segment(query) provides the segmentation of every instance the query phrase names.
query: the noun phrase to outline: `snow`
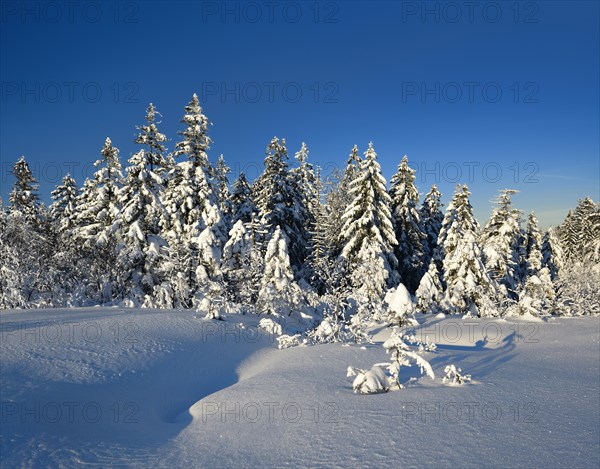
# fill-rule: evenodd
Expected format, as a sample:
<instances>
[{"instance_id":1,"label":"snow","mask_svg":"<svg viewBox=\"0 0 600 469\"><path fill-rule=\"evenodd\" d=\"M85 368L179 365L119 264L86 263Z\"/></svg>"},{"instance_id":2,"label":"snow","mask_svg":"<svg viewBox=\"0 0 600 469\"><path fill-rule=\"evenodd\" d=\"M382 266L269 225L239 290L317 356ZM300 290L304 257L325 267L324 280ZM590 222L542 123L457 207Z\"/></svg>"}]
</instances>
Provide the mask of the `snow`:
<instances>
[{"instance_id":1,"label":"snow","mask_svg":"<svg viewBox=\"0 0 600 469\"><path fill-rule=\"evenodd\" d=\"M191 311L109 308L0 311L0 351L2 359L0 398L0 447L3 467L113 467L310 467L403 466L482 467L598 467L600 461L599 318L560 318L531 322L515 319L462 319L457 316L417 315L421 326L408 333L437 343L437 351L424 353L437 378L421 377L418 367L402 368L403 390L373 395L355 394L346 372L350 365L363 369L390 360L381 344L390 338L390 328L373 329L374 344L345 346L338 343L278 349L276 337L259 329L256 315L228 315L225 321L208 321ZM466 386L449 386L441 381L446 366L452 364L473 378Z\"/></svg>"}]
</instances>

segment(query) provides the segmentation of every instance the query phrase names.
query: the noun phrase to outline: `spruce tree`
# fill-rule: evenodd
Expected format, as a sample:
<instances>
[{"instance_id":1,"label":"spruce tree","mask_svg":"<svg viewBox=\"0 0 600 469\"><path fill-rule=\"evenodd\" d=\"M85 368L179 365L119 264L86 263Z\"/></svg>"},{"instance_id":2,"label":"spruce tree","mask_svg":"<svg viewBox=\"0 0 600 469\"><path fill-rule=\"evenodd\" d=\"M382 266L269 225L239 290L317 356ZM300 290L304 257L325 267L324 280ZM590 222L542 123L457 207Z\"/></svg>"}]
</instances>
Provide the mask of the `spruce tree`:
<instances>
[{"instance_id":1,"label":"spruce tree","mask_svg":"<svg viewBox=\"0 0 600 469\"><path fill-rule=\"evenodd\" d=\"M542 266L548 268L552 281L556 280L564 264L563 258L564 258L563 252L558 239L555 228L551 227L545 232L543 239L541 248L542 252Z\"/></svg>"},{"instance_id":2,"label":"spruce tree","mask_svg":"<svg viewBox=\"0 0 600 469\"><path fill-rule=\"evenodd\" d=\"M420 209L420 215L424 234L427 236L423 244L424 258L424 265L429 265L429 263L434 256L438 243L438 237L442 224L444 216L442 210L441 195L436 185L432 185L430 191L426 194L422 205Z\"/></svg>"},{"instance_id":3,"label":"spruce tree","mask_svg":"<svg viewBox=\"0 0 600 469\"><path fill-rule=\"evenodd\" d=\"M395 250L396 257L398 261L398 269L402 283L406 286L409 291L414 292L423 273L423 264L424 252L423 243L427 237L422 230L420 215L417 206L419 199L419 193L414 183L415 179L415 171L408 166L408 159L405 155L398 166L396 174L392 177L390 190L392 217L398 243Z\"/></svg>"},{"instance_id":4,"label":"spruce tree","mask_svg":"<svg viewBox=\"0 0 600 469\"><path fill-rule=\"evenodd\" d=\"M386 182L382 174L373 145L370 143L360 167L360 173L350 184L350 193L353 199L343 215L343 226L339 236L339 241L342 248L341 257L349 262L352 286L365 303L380 300L387 286L393 285L396 281L394 272L397 262L393 250L397 243L392 223L390 207L391 200L386 188Z\"/></svg>"},{"instance_id":5,"label":"spruce tree","mask_svg":"<svg viewBox=\"0 0 600 469\"><path fill-rule=\"evenodd\" d=\"M542 236L538 227L538 222L534 212L530 213L528 220L525 237L525 247L526 263L525 268L526 276L537 275L542 268L543 255L541 250L542 244Z\"/></svg>"},{"instance_id":6,"label":"spruce tree","mask_svg":"<svg viewBox=\"0 0 600 469\"><path fill-rule=\"evenodd\" d=\"M290 316L293 312L297 311L302 301L300 289L294 280L294 276L291 267L287 246L287 241L282 230L277 226L268 244L265 255L263 279L262 280L258 298L258 303L261 313L278 316Z\"/></svg>"},{"instance_id":7,"label":"spruce tree","mask_svg":"<svg viewBox=\"0 0 600 469\"><path fill-rule=\"evenodd\" d=\"M244 223L248 223L252 219L252 215L258 213L258 209L254 203L252 196L252 190L244 172L241 172L237 179L234 181L230 198L230 202L232 214L231 220L233 224L240 220Z\"/></svg>"},{"instance_id":8,"label":"spruce tree","mask_svg":"<svg viewBox=\"0 0 600 469\"><path fill-rule=\"evenodd\" d=\"M452 220L442 232L440 237L443 241L443 275L446 288L445 297L448 306L453 310L463 313L469 313L479 316L497 315L493 302L495 298L495 283L488 275L482 259L482 251L477 240L478 224L473 215L473 209L469 201L470 193L466 185L458 185L449 208L453 213L449 216Z\"/></svg>"},{"instance_id":9,"label":"spruce tree","mask_svg":"<svg viewBox=\"0 0 600 469\"><path fill-rule=\"evenodd\" d=\"M490 218L484 228L481 237L481 242L485 258L485 264L490 276L499 283L506 296L515 300L521 279L520 272L521 241L522 237L520 223L521 212L512 207L511 196L518 192L514 190L503 189L496 200L497 207L493 210Z\"/></svg>"},{"instance_id":10,"label":"spruce tree","mask_svg":"<svg viewBox=\"0 0 600 469\"><path fill-rule=\"evenodd\" d=\"M202 300L203 294L215 295L222 275L219 267L222 247L227 239L227 230L219 204L219 197L210 178L214 171L208 161L207 151L211 141L206 133L208 129L208 119L203 115L196 94L186 108L182 122L187 126L184 131L179 132L184 139L176 144L175 156L186 156L185 160L175 165L170 172L167 187L162 196L166 216L162 223L162 227L168 242L168 257L161 269L169 285L164 287L163 301L168 301L172 290L174 304L178 307L188 308Z\"/></svg>"},{"instance_id":11,"label":"spruce tree","mask_svg":"<svg viewBox=\"0 0 600 469\"><path fill-rule=\"evenodd\" d=\"M262 223L268 232L267 239L271 237L278 225L283 232L289 243L288 247L292 267L295 273L299 273L307 256L308 240L307 222L308 218L307 210L302 201L302 194L289 171L287 150L284 139L280 141L276 136L267 147L264 171L253 185L254 198L258 207Z\"/></svg>"}]
</instances>

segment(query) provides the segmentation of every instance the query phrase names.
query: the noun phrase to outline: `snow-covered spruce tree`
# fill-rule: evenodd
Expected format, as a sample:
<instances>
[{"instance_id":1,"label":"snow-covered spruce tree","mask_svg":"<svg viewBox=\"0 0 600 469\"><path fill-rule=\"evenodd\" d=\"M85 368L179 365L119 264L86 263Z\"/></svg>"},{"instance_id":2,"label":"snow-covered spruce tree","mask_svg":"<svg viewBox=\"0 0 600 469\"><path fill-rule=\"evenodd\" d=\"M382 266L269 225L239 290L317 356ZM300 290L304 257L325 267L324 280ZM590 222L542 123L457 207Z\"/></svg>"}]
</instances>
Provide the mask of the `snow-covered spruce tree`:
<instances>
[{"instance_id":1,"label":"snow-covered spruce tree","mask_svg":"<svg viewBox=\"0 0 600 469\"><path fill-rule=\"evenodd\" d=\"M153 173L160 175L165 169L169 169L173 162L169 157L165 158L164 154L166 150L163 144L167 140L166 136L158 131L157 124L161 123L156 121L156 117L161 115L155 108L151 102L147 109L146 118L147 124L138 127L139 132L138 136L135 140L135 143L148 147L145 151L149 170Z\"/></svg>"},{"instance_id":2,"label":"snow-covered spruce tree","mask_svg":"<svg viewBox=\"0 0 600 469\"><path fill-rule=\"evenodd\" d=\"M419 367L422 374L425 374L434 380L435 376L433 370L429 362L418 354L417 352L412 350L404 341L398 330L394 329L392 332L391 337L384 342L383 347L390 356L391 360L387 367L389 377L390 387L400 389L404 388L400 381L400 371L402 366L410 367L413 363Z\"/></svg>"},{"instance_id":3,"label":"snow-covered spruce tree","mask_svg":"<svg viewBox=\"0 0 600 469\"><path fill-rule=\"evenodd\" d=\"M52 304L51 295L56 278L56 273L52 260L54 247L51 228L45 208L39 201L38 183L23 156L14 164L13 171L15 182L10 193L10 206L4 230L4 241L7 245L7 250L12 253L14 261L9 264L14 269L12 282L13 288L20 292L13 295L14 306L31 307Z\"/></svg>"},{"instance_id":4,"label":"snow-covered spruce tree","mask_svg":"<svg viewBox=\"0 0 600 469\"><path fill-rule=\"evenodd\" d=\"M238 220L233 226L229 233L229 239L223 249L223 253L221 261L221 268L229 296L234 301L239 304L248 305L252 303L253 286L252 283L252 255L253 247L251 234L246 229L242 220Z\"/></svg>"},{"instance_id":5,"label":"snow-covered spruce tree","mask_svg":"<svg viewBox=\"0 0 600 469\"><path fill-rule=\"evenodd\" d=\"M383 313L381 302L385 289L396 282L395 268L397 263L393 250L397 243L392 223L390 207L391 200L386 188L386 182L382 174L373 145L370 143L360 167L360 174L352 181L350 189L353 200L344 213L342 219L344 224L339 236L339 242L342 247L341 257L349 262L350 279L359 304L359 314L366 319L374 314L378 317Z\"/></svg>"},{"instance_id":6,"label":"snow-covered spruce tree","mask_svg":"<svg viewBox=\"0 0 600 469\"><path fill-rule=\"evenodd\" d=\"M600 220L598 220L600 206L587 197L579 200L577 207L569 212L564 222L559 228L560 243L565 253L565 261L555 281L559 298L560 314L581 315L595 315L600 314L600 298L597 292L600 281L600 264L598 260L598 246L600 235Z\"/></svg>"},{"instance_id":7,"label":"snow-covered spruce tree","mask_svg":"<svg viewBox=\"0 0 600 469\"><path fill-rule=\"evenodd\" d=\"M135 304L149 306L154 305L152 301L155 287L160 286L162 281L159 271L159 267L166 254L165 249L166 243L161 234L161 225L165 224L166 212L160 199L160 195L163 188L163 179L151 169L155 165L150 162L150 154L144 150L140 150L129 159L130 166L126 169L127 175L126 182L119 194L119 201L122 207L118 217L119 235L122 245L118 258L123 278L125 293L124 297Z\"/></svg>"},{"instance_id":8,"label":"snow-covered spruce tree","mask_svg":"<svg viewBox=\"0 0 600 469\"><path fill-rule=\"evenodd\" d=\"M498 314L496 307L493 303L496 299L496 284L489 276L482 260L482 252L477 240L478 223L473 215L473 209L469 201L470 193L466 185L458 185L448 210L453 210L452 221L447 228L443 227L440 238L443 242L443 275L446 288L445 293L445 302L450 309L461 313L470 313L476 316L493 316Z\"/></svg>"},{"instance_id":9,"label":"snow-covered spruce tree","mask_svg":"<svg viewBox=\"0 0 600 469\"><path fill-rule=\"evenodd\" d=\"M526 277L538 274L542 267L543 256L541 251L542 237L538 225L538 221L534 212L531 212L529 216L525 234L525 265L523 270L525 273Z\"/></svg>"},{"instance_id":10,"label":"snow-covered spruce tree","mask_svg":"<svg viewBox=\"0 0 600 469\"><path fill-rule=\"evenodd\" d=\"M437 268L437 263L432 259L429 264L428 270L422 277L416 292L417 302L417 310L424 313L435 312L439 310L441 302L443 298L443 287L440 280L440 274Z\"/></svg>"},{"instance_id":11,"label":"snow-covered spruce tree","mask_svg":"<svg viewBox=\"0 0 600 469\"><path fill-rule=\"evenodd\" d=\"M311 285L320 293L324 293L327 287L326 283L328 275L329 267L334 263L332 258L333 248L333 243L329 233L330 224L329 217L329 208L326 202L323 201L323 185L320 173L320 169L318 166L315 178L315 189L311 205L313 212L313 219L311 229L309 230L310 238L310 253L307 260L311 274L310 281Z\"/></svg>"},{"instance_id":12,"label":"snow-covered spruce tree","mask_svg":"<svg viewBox=\"0 0 600 469\"><path fill-rule=\"evenodd\" d=\"M19 265L17 253L7 238L7 214L0 197L0 309L20 308L26 306L22 291L21 278L19 274Z\"/></svg>"},{"instance_id":13,"label":"snow-covered spruce tree","mask_svg":"<svg viewBox=\"0 0 600 469\"><path fill-rule=\"evenodd\" d=\"M565 259L573 261L577 259L579 255L578 248L579 250L579 231L580 227L573 210L569 210L565 219L558 229L558 233Z\"/></svg>"},{"instance_id":14,"label":"snow-covered spruce tree","mask_svg":"<svg viewBox=\"0 0 600 469\"><path fill-rule=\"evenodd\" d=\"M341 252L343 247L340 243L339 236L344 223L342 217L346 209L351 203L353 199L350 190L351 182L359 175L361 159L357 145L354 145L348 158L346 166L343 172L338 171L333 174L333 180L329 180L329 190L326 197L326 201L328 218L327 237L332 248L332 256L337 257Z\"/></svg>"},{"instance_id":15,"label":"snow-covered spruce tree","mask_svg":"<svg viewBox=\"0 0 600 469\"><path fill-rule=\"evenodd\" d=\"M68 173L63 179L61 184L57 186L55 190L51 192L51 197L53 201L49 208L50 217L60 235L68 233L75 225L76 201L78 193L78 188L75 180Z\"/></svg>"},{"instance_id":16,"label":"snow-covered spruce tree","mask_svg":"<svg viewBox=\"0 0 600 469\"><path fill-rule=\"evenodd\" d=\"M558 239L555 228L551 227L544 233L541 249L542 251L542 266L548 268L552 280L555 281L564 265L563 256L563 252Z\"/></svg>"},{"instance_id":17,"label":"snow-covered spruce tree","mask_svg":"<svg viewBox=\"0 0 600 469\"><path fill-rule=\"evenodd\" d=\"M308 211L302 200L302 194L290 173L287 162L288 156L284 138L280 141L276 136L267 147L264 171L253 185L254 197L260 212L261 222L266 228L268 232L267 239L271 237L278 225L283 232L289 243L288 247L291 264L295 273L299 273L307 256L308 238Z\"/></svg>"},{"instance_id":18,"label":"snow-covered spruce tree","mask_svg":"<svg viewBox=\"0 0 600 469\"><path fill-rule=\"evenodd\" d=\"M232 211L231 196L229 188L229 179L228 175L231 171L231 170L226 163L223 155L221 154L217 160L217 163L215 169L215 181L217 189L217 197L219 204L219 208L222 214L226 229L229 229L232 216Z\"/></svg>"},{"instance_id":19,"label":"snow-covered spruce tree","mask_svg":"<svg viewBox=\"0 0 600 469\"><path fill-rule=\"evenodd\" d=\"M179 132L184 139L176 145L175 156L185 156L185 160L175 165L170 172L167 187L162 196L162 200L166 214L162 224L168 243L168 259L161 268L164 273L165 283L159 287L162 306L167 306L170 301L176 307L190 308L195 304L201 309L211 310L211 302L219 297L221 289L221 273L219 268L222 247L227 238L226 226L219 206L219 197L210 181L209 172L214 173L206 153L211 141L206 133L208 129L208 119L203 115L195 93L186 109L182 121L186 126L184 131Z\"/></svg>"},{"instance_id":20,"label":"snow-covered spruce tree","mask_svg":"<svg viewBox=\"0 0 600 469\"><path fill-rule=\"evenodd\" d=\"M297 311L301 304L302 300L301 292L298 286L295 282L290 263L285 235L278 225L277 226L268 244L265 256L264 265L264 273L258 297L258 302L259 312L271 315L280 316L288 316Z\"/></svg>"},{"instance_id":21,"label":"snow-covered spruce tree","mask_svg":"<svg viewBox=\"0 0 600 469\"><path fill-rule=\"evenodd\" d=\"M545 266L535 273L528 275L524 283L519 292L518 302L508 308L507 314L512 315L518 315L529 314L535 316L544 316L553 314L557 306L556 301L556 292L548 270Z\"/></svg>"},{"instance_id":22,"label":"snow-covered spruce tree","mask_svg":"<svg viewBox=\"0 0 600 469\"><path fill-rule=\"evenodd\" d=\"M114 147L111 140L107 138L101 151L101 158L94 163L96 170L92 178L85 181L84 186L77 199L73 235L80 267L78 275L85 289L84 294L93 301L108 302L123 295L122 276L117 264L117 243L116 224L121 208L119 197L124 181L118 148Z\"/></svg>"},{"instance_id":23,"label":"snow-covered spruce tree","mask_svg":"<svg viewBox=\"0 0 600 469\"><path fill-rule=\"evenodd\" d=\"M52 235L55 241L55 248L53 258L53 263L59 274L57 278L54 290L71 296L76 289L82 273L74 267L80 263L78 258L79 250L73 232L77 224L76 211L78 192L78 188L75 180L68 173L61 182L51 194L53 202L48 209L52 226Z\"/></svg>"},{"instance_id":24,"label":"snow-covered spruce tree","mask_svg":"<svg viewBox=\"0 0 600 469\"><path fill-rule=\"evenodd\" d=\"M423 232L419 213L417 206L419 199L419 193L414 183L415 179L415 171L408 166L408 157L405 155L391 180L391 186L390 190L392 218L398 243L395 250L395 254L398 261L398 271L402 282L410 292L415 292L423 272L423 263L424 251L423 246L426 236Z\"/></svg>"},{"instance_id":25,"label":"snow-covered spruce tree","mask_svg":"<svg viewBox=\"0 0 600 469\"><path fill-rule=\"evenodd\" d=\"M438 236L441 228L444 215L442 211L441 195L436 185L432 185L430 191L426 194L420 209L420 214L422 225L426 238L423 244L424 249L424 265L428 265L433 257L438 245Z\"/></svg>"},{"instance_id":26,"label":"snow-covered spruce tree","mask_svg":"<svg viewBox=\"0 0 600 469\"><path fill-rule=\"evenodd\" d=\"M197 94L194 93L190 102L185 108L185 113L181 121L186 127L184 131L178 132L182 136L182 140L176 144L173 156L176 157L183 155L189 160L193 162L195 166L201 166L205 174L208 181L211 181L215 174L215 170L208 158L207 152L210 148L211 140L208 134L209 119L203 113Z\"/></svg>"},{"instance_id":27,"label":"snow-covered spruce tree","mask_svg":"<svg viewBox=\"0 0 600 469\"><path fill-rule=\"evenodd\" d=\"M13 167L12 173L15 178L15 182L10 193L10 214L18 214L24 221L32 226L39 227L41 222L41 207L39 201L38 189L39 185L29 167L24 156L21 156Z\"/></svg>"},{"instance_id":28,"label":"snow-covered spruce tree","mask_svg":"<svg viewBox=\"0 0 600 469\"><path fill-rule=\"evenodd\" d=\"M516 299L520 281L520 265L521 241L522 237L520 223L521 212L511 206L511 196L519 191L504 189L500 193L496 200L497 207L493 210L490 218L485 226L481 235L481 243L484 254L486 267L491 278L498 282L505 296L512 299Z\"/></svg>"},{"instance_id":29,"label":"snow-covered spruce tree","mask_svg":"<svg viewBox=\"0 0 600 469\"><path fill-rule=\"evenodd\" d=\"M240 220L244 223L248 223L252 218L253 214L257 214L258 210L252 198L252 190L248 181L245 175L245 173L241 172L237 179L234 181L230 197L230 202L232 215L231 220L233 225Z\"/></svg>"},{"instance_id":30,"label":"snow-covered spruce tree","mask_svg":"<svg viewBox=\"0 0 600 469\"><path fill-rule=\"evenodd\" d=\"M600 204L595 204L589 196L584 199L579 201L574 213L579 234L578 238L579 252L579 258L584 261L592 262L600 260L600 254L598 250L600 234Z\"/></svg>"}]
</instances>

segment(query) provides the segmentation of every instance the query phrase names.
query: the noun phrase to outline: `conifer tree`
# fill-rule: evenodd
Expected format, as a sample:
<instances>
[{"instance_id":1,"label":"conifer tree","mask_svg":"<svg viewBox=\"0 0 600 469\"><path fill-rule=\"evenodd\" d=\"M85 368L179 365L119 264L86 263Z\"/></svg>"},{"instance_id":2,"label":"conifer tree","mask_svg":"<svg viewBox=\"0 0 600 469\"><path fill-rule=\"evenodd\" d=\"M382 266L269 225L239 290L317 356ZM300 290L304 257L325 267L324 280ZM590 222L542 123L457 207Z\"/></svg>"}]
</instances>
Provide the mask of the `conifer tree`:
<instances>
[{"instance_id":1,"label":"conifer tree","mask_svg":"<svg viewBox=\"0 0 600 469\"><path fill-rule=\"evenodd\" d=\"M485 258L485 264L490 276L499 283L504 292L505 296L515 299L521 278L520 273L521 241L522 237L520 223L521 212L512 207L511 196L518 192L514 190L503 189L496 200L497 206L492 212L491 216L483 230L481 237L481 242Z\"/></svg>"},{"instance_id":2,"label":"conifer tree","mask_svg":"<svg viewBox=\"0 0 600 469\"><path fill-rule=\"evenodd\" d=\"M302 301L300 289L294 280L287 248L287 243L283 231L277 226L268 244L265 256L264 269L264 273L258 299L258 304L262 313L279 316L288 316L297 310Z\"/></svg>"},{"instance_id":3,"label":"conifer tree","mask_svg":"<svg viewBox=\"0 0 600 469\"><path fill-rule=\"evenodd\" d=\"M442 210L441 195L436 185L432 185L430 191L426 194L422 205L420 209L420 215L424 234L427 236L423 244L424 258L424 265L428 265L433 257L438 245L438 237L442 224L444 216Z\"/></svg>"},{"instance_id":4,"label":"conifer tree","mask_svg":"<svg viewBox=\"0 0 600 469\"><path fill-rule=\"evenodd\" d=\"M414 184L415 176L415 171L408 166L408 159L405 155L398 166L396 174L392 177L390 190L392 218L398 243L395 250L396 257L398 261L398 269L402 283L406 286L408 290L414 292L423 273L423 260L424 254L423 243L427 237L422 230L420 216L417 207L419 196L418 190Z\"/></svg>"},{"instance_id":5,"label":"conifer tree","mask_svg":"<svg viewBox=\"0 0 600 469\"><path fill-rule=\"evenodd\" d=\"M244 223L250 222L253 214L257 214L258 210L252 198L252 190L244 172L241 172L237 179L234 181L230 198L230 202L232 214L231 220L233 224L240 220Z\"/></svg>"},{"instance_id":6,"label":"conifer tree","mask_svg":"<svg viewBox=\"0 0 600 469\"><path fill-rule=\"evenodd\" d=\"M542 250L542 266L548 268L552 280L555 281L564 265L563 256L563 252L554 227L550 227L545 233L543 238L541 250Z\"/></svg>"},{"instance_id":7,"label":"conifer tree","mask_svg":"<svg viewBox=\"0 0 600 469\"><path fill-rule=\"evenodd\" d=\"M216 296L221 277L220 266L221 249L227 238L227 232L222 213L219 207L219 197L210 179L210 174L214 174L206 153L211 141L206 133L208 129L208 120L202 113L195 93L187 107L182 121L187 128L179 133L184 139L176 144L175 156L186 156L185 160L175 165L170 172L168 185L162 196L166 216L162 223L162 227L168 242L168 259L161 268L169 284L163 287L162 300L168 302L172 291L174 305L186 308L190 307L206 294Z\"/></svg>"},{"instance_id":8,"label":"conifer tree","mask_svg":"<svg viewBox=\"0 0 600 469\"><path fill-rule=\"evenodd\" d=\"M391 286L396 280L393 273L397 263L393 250L397 244L391 218L390 204L391 200L386 188L386 182L382 174L373 146L371 142L360 167L360 174L352 181L350 191L353 201L342 216L343 226L338 240L343 247L341 257L349 262L352 285L366 303L382 298L386 286Z\"/></svg>"},{"instance_id":9,"label":"conifer tree","mask_svg":"<svg viewBox=\"0 0 600 469\"><path fill-rule=\"evenodd\" d=\"M469 313L479 316L498 315L493 305L496 287L494 282L488 275L482 259L482 252L477 239L478 224L473 215L473 209L469 201L470 193L466 185L459 185L448 208L452 213L448 218L447 230L443 228L439 239L443 239L443 274L446 287L445 300L451 309L464 313Z\"/></svg>"},{"instance_id":10,"label":"conifer tree","mask_svg":"<svg viewBox=\"0 0 600 469\"><path fill-rule=\"evenodd\" d=\"M306 223L308 218L306 207L302 204L302 195L290 174L287 161L288 157L285 141L275 137L267 148L265 162L265 170L253 185L254 196L261 218L261 222L268 231L267 240L271 237L277 226L283 231L288 242L289 255L292 267L296 273L300 271L307 255L308 239L307 227Z\"/></svg>"}]
</instances>

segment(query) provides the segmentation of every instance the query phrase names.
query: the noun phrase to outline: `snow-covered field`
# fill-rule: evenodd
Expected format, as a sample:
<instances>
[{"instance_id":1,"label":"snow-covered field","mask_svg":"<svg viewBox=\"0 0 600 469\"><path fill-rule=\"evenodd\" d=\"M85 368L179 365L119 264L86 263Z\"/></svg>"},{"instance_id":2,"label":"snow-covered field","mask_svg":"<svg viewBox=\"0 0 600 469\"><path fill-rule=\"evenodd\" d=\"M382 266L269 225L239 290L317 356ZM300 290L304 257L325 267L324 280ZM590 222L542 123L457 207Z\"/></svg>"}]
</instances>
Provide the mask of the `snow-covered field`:
<instances>
[{"instance_id":1,"label":"snow-covered field","mask_svg":"<svg viewBox=\"0 0 600 469\"><path fill-rule=\"evenodd\" d=\"M401 369L406 389L375 395L356 395L346 374L348 365L365 368L387 359L381 344L389 335L389 329L375 330L375 344L366 346L333 344L278 350L273 337L258 330L256 316L228 316L226 321L206 321L187 311L129 310L110 308L60 310L6 311L0 313L1 385L0 389L1 467L257 467L261 466L352 467L367 465L382 467L600 467L600 334L598 318L559 318L536 322L420 316L417 336L437 342L437 351L426 354L436 373L435 380L420 376L416 368ZM473 382L462 386L442 384L443 368L451 362L473 376Z\"/></svg>"}]
</instances>

